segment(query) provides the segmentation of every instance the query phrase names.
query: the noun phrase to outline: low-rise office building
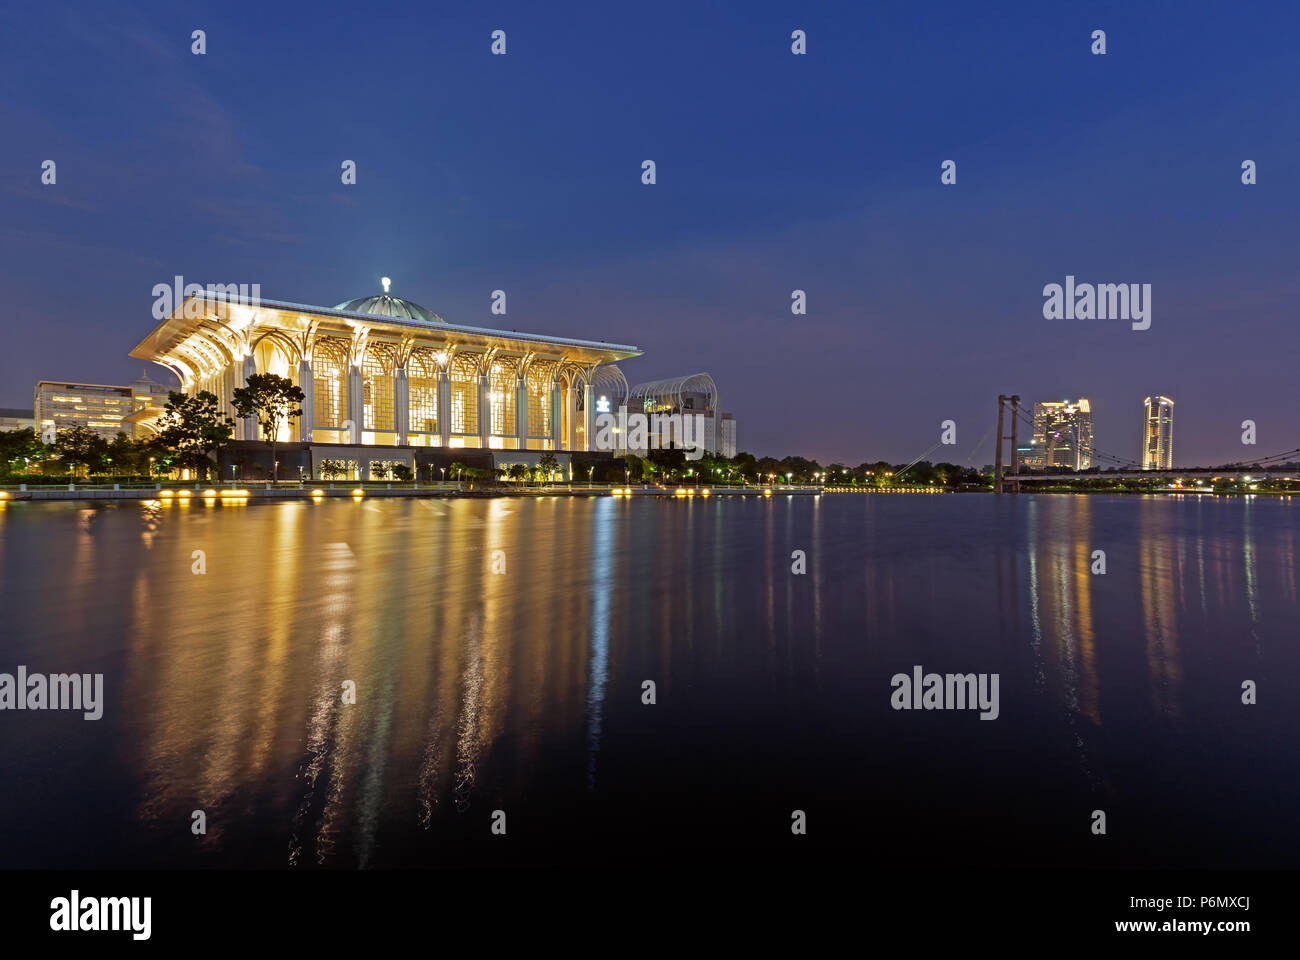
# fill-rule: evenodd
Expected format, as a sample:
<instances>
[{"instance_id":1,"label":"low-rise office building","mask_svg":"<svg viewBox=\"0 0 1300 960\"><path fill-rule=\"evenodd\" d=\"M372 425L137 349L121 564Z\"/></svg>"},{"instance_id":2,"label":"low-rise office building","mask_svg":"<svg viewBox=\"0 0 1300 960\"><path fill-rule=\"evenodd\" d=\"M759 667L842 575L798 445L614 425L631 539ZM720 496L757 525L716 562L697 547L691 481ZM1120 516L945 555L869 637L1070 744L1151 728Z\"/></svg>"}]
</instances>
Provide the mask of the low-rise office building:
<instances>
[{"instance_id":1,"label":"low-rise office building","mask_svg":"<svg viewBox=\"0 0 1300 960\"><path fill-rule=\"evenodd\" d=\"M50 438L59 431L75 427L84 427L110 440L121 431L134 438L152 435L152 425L166 401L170 388L143 375L131 385L122 386L42 380L35 384L33 422L41 436Z\"/></svg>"}]
</instances>

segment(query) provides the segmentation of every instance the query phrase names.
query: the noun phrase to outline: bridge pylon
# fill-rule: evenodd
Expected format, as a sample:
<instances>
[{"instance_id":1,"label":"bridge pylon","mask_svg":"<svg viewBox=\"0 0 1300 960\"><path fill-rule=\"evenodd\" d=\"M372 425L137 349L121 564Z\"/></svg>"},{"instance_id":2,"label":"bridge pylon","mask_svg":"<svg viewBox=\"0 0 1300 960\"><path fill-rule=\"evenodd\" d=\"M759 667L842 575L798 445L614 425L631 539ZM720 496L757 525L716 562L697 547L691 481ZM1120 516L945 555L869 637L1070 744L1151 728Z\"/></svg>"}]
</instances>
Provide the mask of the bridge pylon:
<instances>
[{"instance_id":1,"label":"bridge pylon","mask_svg":"<svg viewBox=\"0 0 1300 960\"><path fill-rule=\"evenodd\" d=\"M993 493L1000 495L1005 492L1019 493L1018 427L1020 399L1018 395L998 395L998 413L996 435L994 479ZM1011 440L1010 475L1004 475L1003 444L1005 440ZM1011 415L1011 435L1004 435L1004 417L1009 404Z\"/></svg>"}]
</instances>

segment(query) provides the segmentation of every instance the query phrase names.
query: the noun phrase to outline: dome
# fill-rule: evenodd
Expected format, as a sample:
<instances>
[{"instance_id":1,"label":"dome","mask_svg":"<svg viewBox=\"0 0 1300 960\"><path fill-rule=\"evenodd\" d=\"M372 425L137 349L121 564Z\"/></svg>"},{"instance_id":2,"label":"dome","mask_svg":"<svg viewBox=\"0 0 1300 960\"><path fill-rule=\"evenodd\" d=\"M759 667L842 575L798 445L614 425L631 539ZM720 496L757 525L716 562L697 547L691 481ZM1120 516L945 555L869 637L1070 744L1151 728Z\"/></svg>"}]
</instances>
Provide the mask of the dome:
<instances>
[{"instance_id":1,"label":"dome","mask_svg":"<svg viewBox=\"0 0 1300 960\"><path fill-rule=\"evenodd\" d=\"M386 276L383 280L384 293L356 299L336 305L335 309L351 312L434 323L444 323L443 318L420 305L404 299L392 296L388 292L390 281Z\"/></svg>"}]
</instances>

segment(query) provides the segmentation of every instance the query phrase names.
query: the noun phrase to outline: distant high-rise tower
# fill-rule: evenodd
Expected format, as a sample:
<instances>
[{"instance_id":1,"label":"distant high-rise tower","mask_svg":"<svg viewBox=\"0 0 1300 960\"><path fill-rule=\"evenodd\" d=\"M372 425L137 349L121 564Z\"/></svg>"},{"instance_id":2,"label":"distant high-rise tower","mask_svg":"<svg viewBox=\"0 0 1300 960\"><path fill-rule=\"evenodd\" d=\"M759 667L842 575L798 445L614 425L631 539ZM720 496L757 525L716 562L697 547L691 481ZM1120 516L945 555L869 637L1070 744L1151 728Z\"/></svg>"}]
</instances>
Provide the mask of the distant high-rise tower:
<instances>
[{"instance_id":1,"label":"distant high-rise tower","mask_svg":"<svg viewBox=\"0 0 1300 960\"><path fill-rule=\"evenodd\" d=\"M1093 456L1093 430L1090 403L1085 397L1076 402L1037 402L1034 408L1034 436L1031 446L1037 452L1032 455L1036 462L1028 465L1040 465L1046 467L1061 466L1079 470L1089 469Z\"/></svg>"},{"instance_id":2,"label":"distant high-rise tower","mask_svg":"<svg viewBox=\"0 0 1300 960\"><path fill-rule=\"evenodd\" d=\"M1167 470L1172 469L1173 429L1173 412L1174 400L1163 396L1148 396L1144 402L1144 412L1142 454L1142 469L1152 469Z\"/></svg>"}]
</instances>

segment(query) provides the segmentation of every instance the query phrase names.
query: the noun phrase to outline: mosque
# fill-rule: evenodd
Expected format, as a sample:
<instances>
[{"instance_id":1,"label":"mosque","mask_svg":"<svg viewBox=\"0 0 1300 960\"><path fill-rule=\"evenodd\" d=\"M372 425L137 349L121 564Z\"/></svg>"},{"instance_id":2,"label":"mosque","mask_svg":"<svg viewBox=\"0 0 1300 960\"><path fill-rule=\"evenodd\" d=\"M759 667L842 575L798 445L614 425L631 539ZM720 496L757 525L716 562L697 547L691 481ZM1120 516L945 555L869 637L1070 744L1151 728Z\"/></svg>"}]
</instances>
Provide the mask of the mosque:
<instances>
[{"instance_id":1,"label":"mosque","mask_svg":"<svg viewBox=\"0 0 1300 960\"><path fill-rule=\"evenodd\" d=\"M233 419L232 393L254 373L274 373L294 381L304 392L303 415L281 431L276 443L280 477L324 478L326 465L343 480L390 476L398 463L413 471L425 464L534 464L549 451L564 469L574 454L594 451L595 411L626 403L630 388L616 362L642 354L636 346L448 323L426 307L390 294L390 279L383 277L381 293L326 307L263 299L251 302L222 290L192 291L129 355L168 367L180 380L183 392L210 391ZM269 467L269 453L255 419L236 420L233 458Z\"/></svg>"}]
</instances>

